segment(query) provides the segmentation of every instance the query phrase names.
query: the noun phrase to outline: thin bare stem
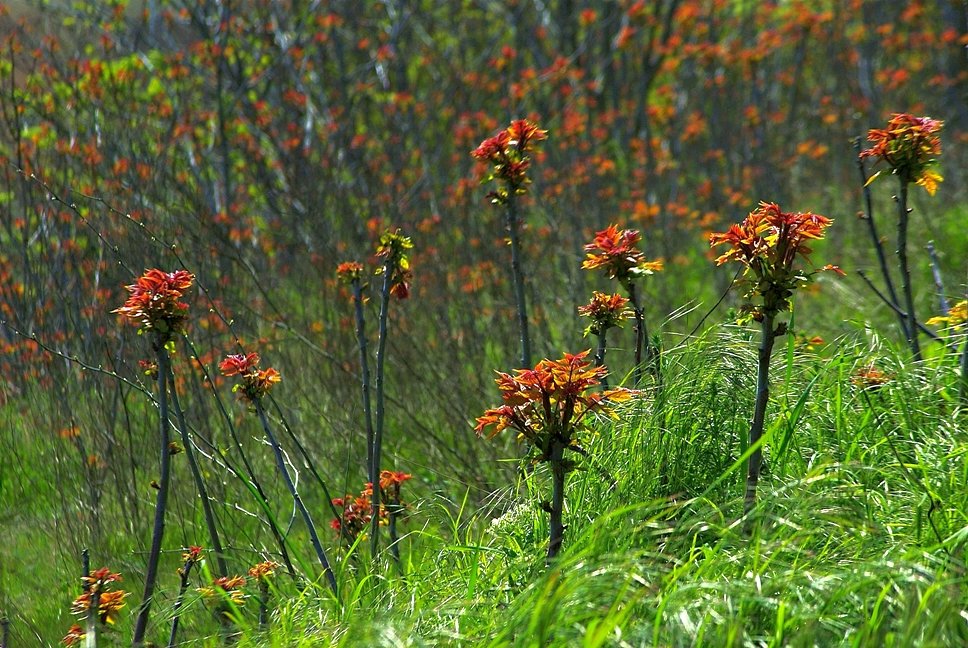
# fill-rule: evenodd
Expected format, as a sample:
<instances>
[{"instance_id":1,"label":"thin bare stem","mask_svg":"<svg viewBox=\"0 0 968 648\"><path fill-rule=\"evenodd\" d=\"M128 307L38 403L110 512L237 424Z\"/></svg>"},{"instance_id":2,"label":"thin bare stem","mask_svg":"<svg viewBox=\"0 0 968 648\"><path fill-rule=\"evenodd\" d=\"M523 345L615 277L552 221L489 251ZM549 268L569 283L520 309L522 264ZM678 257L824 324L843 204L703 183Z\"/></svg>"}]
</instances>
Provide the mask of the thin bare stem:
<instances>
[{"instance_id":1,"label":"thin bare stem","mask_svg":"<svg viewBox=\"0 0 968 648\"><path fill-rule=\"evenodd\" d=\"M865 209L865 220L868 226L868 231L877 256L880 269L891 304L897 307L900 303L891 277L884 247L879 235L874 218L872 199L866 171L863 159L859 155L861 148L861 141L858 137L853 143L858 154L857 162L863 190ZM902 333L907 336L907 322L905 317L900 314L899 308L895 308Z\"/></svg>"},{"instance_id":2,"label":"thin bare stem","mask_svg":"<svg viewBox=\"0 0 968 648\"><path fill-rule=\"evenodd\" d=\"M183 446L202 507L206 526L213 551L215 555L217 572L218 576L226 576L228 571L223 548L220 539L215 516L189 434L184 414L178 399L173 372L170 372L169 377L171 384L170 395L177 419Z\"/></svg>"},{"instance_id":3,"label":"thin bare stem","mask_svg":"<svg viewBox=\"0 0 968 648\"><path fill-rule=\"evenodd\" d=\"M755 448L749 458L744 507L745 514L749 514L756 505L756 492L762 464L762 449L759 444L764 428L766 410L769 398L769 374L770 360L776 335L774 327L775 312L765 311L761 325L761 342L758 352L757 386L754 413L749 435L749 447Z\"/></svg>"},{"instance_id":4,"label":"thin bare stem","mask_svg":"<svg viewBox=\"0 0 968 648\"><path fill-rule=\"evenodd\" d=\"M157 341L158 382L160 461L160 478L158 483L152 539L147 566L142 601L139 607L132 643L135 648L143 645L149 619L152 600L156 583L164 531L170 480L171 455L169 446L170 438L167 390L166 384L170 369L168 352L162 341Z\"/></svg>"},{"instance_id":5,"label":"thin bare stem","mask_svg":"<svg viewBox=\"0 0 968 648\"><path fill-rule=\"evenodd\" d=\"M181 613L185 597L189 583L190 572L196 561L194 558L186 560L183 566L179 571L180 580L179 591L172 611L173 617L167 648L174 648L176 645L176 639L179 626Z\"/></svg>"},{"instance_id":6,"label":"thin bare stem","mask_svg":"<svg viewBox=\"0 0 968 648\"><path fill-rule=\"evenodd\" d=\"M322 546L314 523L308 510L303 502L289 473L281 447L271 429L263 407L260 401L256 400L254 404L257 415L262 425L267 438L273 450L279 472L283 478L289 492L307 527L313 547L321 564L334 595L338 595L338 586L330 563Z\"/></svg>"},{"instance_id":7,"label":"thin bare stem","mask_svg":"<svg viewBox=\"0 0 968 648\"><path fill-rule=\"evenodd\" d=\"M388 326L388 316L391 284L395 259L391 256L385 262L380 308L378 346L376 360L376 398L375 427L373 439L372 458L369 468L369 480L372 486L371 504L372 512L370 546L372 559L376 558L379 548L380 521L379 517L380 505L380 475L385 413L384 394L384 368Z\"/></svg>"},{"instance_id":8,"label":"thin bare stem","mask_svg":"<svg viewBox=\"0 0 968 648\"><path fill-rule=\"evenodd\" d=\"M506 225L509 235L511 251L511 261L512 279L516 303L520 335L521 353L520 357L521 367L531 367L531 345L528 327L528 316L526 296L520 251L519 234L520 219L515 196L511 195L507 198L506 209Z\"/></svg>"},{"instance_id":9,"label":"thin bare stem","mask_svg":"<svg viewBox=\"0 0 968 648\"><path fill-rule=\"evenodd\" d=\"M940 263L932 240L926 246L931 265L933 278L939 302L940 313L945 313L949 312L950 306L947 299L940 267Z\"/></svg>"},{"instance_id":10,"label":"thin bare stem","mask_svg":"<svg viewBox=\"0 0 968 648\"><path fill-rule=\"evenodd\" d=\"M606 330L603 329L597 334L598 342L594 360L595 362L595 366L603 366L606 352ZM601 380L603 389L608 389L608 380L606 375Z\"/></svg>"},{"instance_id":11,"label":"thin bare stem","mask_svg":"<svg viewBox=\"0 0 968 648\"><path fill-rule=\"evenodd\" d=\"M563 521L564 492L566 475L566 469L563 457L565 446L560 439L552 439L549 459L552 475L552 498L550 508L550 523L549 542L547 556L549 563L559 553L563 540L565 528Z\"/></svg>"},{"instance_id":12,"label":"thin bare stem","mask_svg":"<svg viewBox=\"0 0 968 648\"><path fill-rule=\"evenodd\" d=\"M363 305L362 285L359 279L354 279L351 285L353 296L356 326L356 332L359 349L361 376L361 387L367 448L367 471L370 472L373 461L374 433L370 392L371 387L367 349L367 342L365 334L365 319Z\"/></svg>"},{"instance_id":13,"label":"thin bare stem","mask_svg":"<svg viewBox=\"0 0 968 648\"><path fill-rule=\"evenodd\" d=\"M922 356L919 344L913 294L907 254L907 236L910 211L907 206L908 184L904 178L899 177L899 193L895 198L897 203L898 221L897 253L902 277L902 286L907 314L907 325L906 332L907 340L915 361L921 361Z\"/></svg>"},{"instance_id":14,"label":"thin bare stem","mask_svg":"<svg viewBox=\"0 0 968 648\"><path fill-rule=\"evenodd\" d=\"M891 303L876 287L867 275L862 271L858 271L858 273L868 286L875 294L879 298L888 306L907 321L907 313L901 309L896 305ZM917 329L923 333L932 340L939 343L947 345L944 339L936 333L919 322L917 324ZM957 353L957 348L948 347Z\"/></svg>"}]
</instances>

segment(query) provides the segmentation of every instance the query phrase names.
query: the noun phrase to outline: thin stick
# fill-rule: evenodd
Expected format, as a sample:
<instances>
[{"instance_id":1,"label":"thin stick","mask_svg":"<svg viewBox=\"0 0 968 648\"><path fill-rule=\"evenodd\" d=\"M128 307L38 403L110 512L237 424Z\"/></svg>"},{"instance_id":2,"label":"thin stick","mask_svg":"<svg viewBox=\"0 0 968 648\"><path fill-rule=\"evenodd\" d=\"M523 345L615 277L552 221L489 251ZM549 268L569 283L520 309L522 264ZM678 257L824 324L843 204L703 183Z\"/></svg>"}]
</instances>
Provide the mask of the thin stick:
<instances>
[{"instance_id":1,"label":"thin stick","mask_svg":"<svg viewBox=\"0 0 968 648\"><path fill-rule=\"evenodd\" d=\"M940 313L949 313L950 307L946 295L940 268L940 263L938 258L932 241L929 241L926 246L931 265L933 277L939 301Z\"/></svg>"},{"instance_id":2,"label":"thin stick","mask_svg":"<svg viewBox=\"0 0 968 648\"><path fill-rule=\"evenodd\" d=\"M532 367L530 338L528 328L528 320L526 296L524 285L524 279L520 254L519 231L520 220L515 196L509 195L506 206L506 224L509 234L511 250L511 262L512 278L516 303L520 334L521 354L520 359L522 368L528 368Z\"/></svg>"},{"instance_id":3,"label":"thin stick","mask_svg":"<svg viewBox=\"0 0 968 648\"><path fill-rule=\"evenodd\" d=\"M168 353L161 341L157 343L158 380L160 463L160 477L157 494L152 538L145 579L142 601L139 608L132 643L135 648L142 646L147 628L152 600L157 577L163 538L170 480L170 462L168 405L166 381L170 370Z\"/></svg>"},{"instance_id":4,"label":"thin stick","mask_svg":"<svg viewBox=\"0 0 968 648\"><path fill-rule=\"evenodd\" d=\"M379 330L376 363L376 407L372 459L369 472L371 487L371 506L372 510L370 546L372 559L376 559L379 547L380 523L380 504L381 494L379 485L380 481L382 446L385 413L384 396L384 369L390 290L395 259L391 257L385 261L383 283L381 291L381 304L379 318Z\"/></svg>"},{"instance_id":5,"label":"thin stick","mask_svg":"<svg viewBox=\"0 0 968 648\"><path fill-rule=\"evenodd\" d=\"M757 446L762 436L765 420L765 415L769 397L769 367L776 334L774 327L775 314L769 310L763 313L763 320L761 324L761 342L758 354L757 386L754 413L749 435L749 446ZM756 494L762 461L762 447L756 447L749 458L744 507L744 513L748 515L756 505Z\"/></svg>"},{"instance_id":6,"label":"thin stick","mask_svg":"<svg viewBox=\"0 0 968 648\"><path fill-rule=\"evenodd\" d=\"M859 171L863 190L865 209L865 220L868 225L868 230L878 259L879 265L891 303L896 306L900 303L891 277L884 248L877 230L874 218L871 193L863 160L860 156L861 144L860 138L854 138L854 146L858 154L857 159L857 164ZM907 319L899 314L898 319L902 333L907 336ZM894 312L899 313L897 307Z\"/></svg>"},{"instance_id":7,"label":"thin stick","mask_svg":"<svg viewBox=\"0 0 968 648\"><path fill-rule=\"evenodd\" d=\"M271 429L263 407L259 400L255 400L254 406L267 438L273 450L276 459L277 467L293 499L295 505L301 514L309 532L312 545L322 566L334 596L338 595L338 586L330 563L322 546L314 523L308 510L303 502L287 469L281 447Z\"/></svg>"},{"instance_id":8,"label":"thin stick","mask_svg":"<svg viewBox=\"0 0 968 648\"><path fill-rule=\"evenodd\" d=\"M859 275L877 296L889 307L901 316L907 319L907 313L899 308L897 305L891 303L876 287L867 275L862 271L858 271ZM936 333L919 322L917 324L918 329L928 337L936 342L947 345L944 339ZM957 348L947 347L957 353Z\"/></svg>"},{"instance_id":9,"label":"thin stick","mask_svg":"<svg viewBox=\"0 0 968 648\"><path fill-rule=\"evenodd\" d=\"M228 571L224 553L217 527L216 520L190 437L184 414L179 402L175 385L174 373L170 371L169 376L171 383L170 393L177 420L184 449L195 485L197 493L202 505L204 517L211 545L215 555L218 576L227 576Z\"/></svg>"},{"instance_id":10,"label":"thin stick","mask_svg":"<svg viewBox=\"0 0 968 648\"><path fill-rule=\"evenodd\" d=\"M907 236L910 211L907 206L908 188L908 183L903 177L899 177L899 193L895 198L897 203L898 221L897 254L900 266L902 281L902 286L907 314L907 340L915 361L922 361L922 356L919 344L917 322L915 312L913 293L907 255Z\"/></svg>"}]
</instances>

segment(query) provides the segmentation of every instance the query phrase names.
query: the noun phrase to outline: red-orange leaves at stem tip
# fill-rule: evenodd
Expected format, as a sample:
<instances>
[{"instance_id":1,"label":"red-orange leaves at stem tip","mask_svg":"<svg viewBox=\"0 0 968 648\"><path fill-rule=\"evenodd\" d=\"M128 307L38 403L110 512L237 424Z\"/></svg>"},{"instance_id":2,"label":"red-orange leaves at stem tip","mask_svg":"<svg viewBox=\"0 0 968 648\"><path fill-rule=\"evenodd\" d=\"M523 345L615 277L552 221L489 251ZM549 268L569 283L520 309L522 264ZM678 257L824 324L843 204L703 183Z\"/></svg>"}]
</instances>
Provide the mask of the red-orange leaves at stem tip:
<instances>
[{"instance_id":1,"label":"red-orange leaves at stem tip","mask_svg":"<svg viewBox=\"0 0 968 648\"><path fill-rule=\"evenodd\" d=\"M222 374L227 377L239 375L242 380L233 387L233 392L238 391L243 399L250 402L255 402L262 398L275 384L281 382L281 376L275 368L258 369L258 365L260 361L259 355L255 353L245 355L241 354L229 355L220 363L219 368Z\"/></svg>"},{"instance_id":2,"label":"red-orange leaves at stem tip","mask_svg":"<svg viewBox=\"0 0 968 648\"><path fill-rule=\"evenodd\" d=\"M337 267L336 272L338 278L347 283L350 283L361 280L363 275L364 267L361 263L353 261L341 262Z\"/></svg>"},{"instance_id":3,"label":"red-orange leaves at stem tip","mask_svg":"<svg viewBox=\"0 0 968 648\"><path fill-rule=\"evenodd\" d=\"M410 283L412 275L408 251L414 247L411 239L401 234L400 228L395 230L387 230L381 237L376 248L376 256L384 260L384 268L376 272L389 272L390 284L389 290L390 295L402 300L408 298L410 294Z\"/></svg>"},{"instance_id":4,"label":"red-orange leaves at stem tip","mask_svg":"<svg viewBox=\"0 0 968 648\"><path fill-rule=\"evenodd\" d=\"M186 292L194 284L194 275L184 270L179 270L169 273L156 269L149 269L132 284L125 287L130 294L123 306L111 312L119 314L137 326L143 331L154 331L166 342L183 331L187 319L188 305L180 301Z\"/></svg>"},{"instance_id":5,"label":"red-orange leaves at stem tip","mask_svg":"<svg viewBox=\"0 0 968 648\"><path fill-rule=\"evenodd\" d=\"M585 330L583 335L594 334L599 335L614 327L621 327L623 322L632 316L633 312L627 308L629 300L617 294L609 295L595 291L591 299L587 305L577 307L580 316L590 318L591 322Z\"/></svg>"},{"instance_id":6,"label":"red-orange leaves at stem tip","mask_svg":"<svg viewBox=\"0 0 968 648\"><path fill-rule=\"evenodd\" d=\"M664 268L662 260L648 261L638 247L642 235L635 229L620 229L613 224L596 233L593 241L583 247L587 253L586 258L582 264L582 269L603 269L608 277L626 283L639 276L651 274Z\"/></svg>"},{"instance_id":7,"label":"red-orange leaves at stem tip","mask_svg":"<svg viewBox=\"0 0 968 648\"><path fill-rule=\"evenodd\" d=\"M775 313L789 309L793 291L807 282L817 272L828 270L843 274L839 267L828 265L808 272L796 267L797 258L808 260L811 250L807 242L822 239L825 231L834 222L826 217L808 212L784 213L777 204L762 202L739 224L733 224L726 232L710 234L710 246L729 245L728 250L715 260L718 266L733 260L745 265L744 276L749 276L747 297L759 297L763 299L762 309Z\"/></svg>"},{"instance_id":8,"label":"red-orange leaves at stem tip","mask_svg":"<svg viewBox=\"0 0 968 648\"><path fill-rule=\"evenodd\" d=\"M607 368L594 366L587 358L589 350L578 354L565 354L558 360L543 359L532 369L517 369L513 375L498 371L495 381L500 391L503 402L501 406L487 410L477 419L476 432L481 436L488 427L494 428L488 439L508 428L515 430L519 435L541 451L546 448L551 435L568 446L575 441L575 433L583 427L584 417L593 412L612 414L611 404L630 399L637 392L622 388L587 394L587 390L599 385L607 373Z\"/></svg>"},{"instance_id":9,"label":"red-orange leaves at stem tip","mask_svg":"<svg viewBox=\"0 0 968 648\"><path fill-rule=\"evenodd\" d=\"M531 182L528 176L531 160L530 154L537 150L535 144L548 138L548 133L529 120L519 119L511 122L509 126L483 141L471 154L475 159L490 164L490 170L483 180L484 184L497 179L498 187L487 195L493 204L507 204L511 197L527 193L526 186Z\"/></svg>"},{"instance_id":10,"label":"red-orange leaves at stem tip","mask_svg":"<svg viewBox=\"0 0 968 648\"><path fill-rule=\"evenodd\" d=\"M944 122L927 117L917 117L910 114L893 114L885 129L871 129L868 134L868 139L873 145L859 154L861 158L873 157L888 164L894 173L905 183L914 182L925 189L929 194L934 195L938 185L944 178L932 168L937 163L936 156L941 155L941 143L939 135ZM868 184L880 176L879 171L868 180Z\"/></svg>"}]
</instances>

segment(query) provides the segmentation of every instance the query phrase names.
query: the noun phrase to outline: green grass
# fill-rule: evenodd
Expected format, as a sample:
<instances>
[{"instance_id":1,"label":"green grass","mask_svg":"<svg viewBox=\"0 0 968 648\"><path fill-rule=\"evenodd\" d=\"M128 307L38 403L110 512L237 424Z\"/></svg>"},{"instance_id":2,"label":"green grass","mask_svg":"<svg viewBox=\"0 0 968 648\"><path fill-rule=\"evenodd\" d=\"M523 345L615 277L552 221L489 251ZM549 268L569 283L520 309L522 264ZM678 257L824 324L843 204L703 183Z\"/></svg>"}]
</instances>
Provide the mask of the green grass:
<instances>
[{"instance_id":1,"label":"green grass","mask_svg":"<svg viewBox=\"0 0 968 648\"><path fill-rule=\"evenodd\" d=\"M565 551L551 567L544 566L547 520L538 503L549 495L543 468L489 495L459 487L418 488L405 530L402 575L389 563L374 570L365 556L340 557L341 601L333 601L323 581L304 589L277 575L270 631L258 630L254 598L239 610L240 646L357 646L446 645L519 646L746 646L942 646L968 643L968 613L964 555L968 512L965 412L954 407L954 358L937 358L915 369L888 348L844 341L819 353L777 352L766 442L767 469L751 535L740 520L745 434L752 401L753 347L745 332L722 328L668 353L662 396L651 393L624 409L618 421L601 421L588 448L597 466L617 477L613 489L593 470L579 470L568 477ZM58 483L43 479L57 454L34 437L8 407L4 424L21 433L2 454L3 499L1 603L12 620L13 645L56 641L71 622L66 611L75 592L76 548L62 545L71 515L83 516ZM217 626L207 605L192 590L185 614L184 645L219 645ZM131 540L119 533L97 557L132 574L129 589L137 590ZM886 386L865 394L850 381L854 370L873 361L893 377ZM174 599L171 574L155 620L155 636L163 635ZM174 521L168 547L200 524ZM129 634L130 608L116 633L119 646ZM107 506L103 525L119 524L118 512ZM294 530L293 544L308 558L301 532Z\"/></svg>"}]
</instances>

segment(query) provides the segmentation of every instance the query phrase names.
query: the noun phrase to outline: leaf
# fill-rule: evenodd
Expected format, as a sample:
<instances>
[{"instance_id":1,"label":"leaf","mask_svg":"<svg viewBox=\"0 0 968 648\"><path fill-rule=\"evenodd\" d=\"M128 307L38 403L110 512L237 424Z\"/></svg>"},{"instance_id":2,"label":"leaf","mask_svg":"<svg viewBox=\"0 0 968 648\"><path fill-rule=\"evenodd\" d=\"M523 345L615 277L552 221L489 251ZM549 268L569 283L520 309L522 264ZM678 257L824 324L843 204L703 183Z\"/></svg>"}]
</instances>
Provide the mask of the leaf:
<instances>
[{"instance_id":1,"label":"leaf","mask_svg":"<svg viewBox=\"0 0 968 648\"><path fill-rule=\"evenodd\" d=\"M883 171L883 170L879 171L878 171L871 176L866 182L864 186L865 187L869 186L872 182L880 176Z\"/></svg>"}]
</instances>

